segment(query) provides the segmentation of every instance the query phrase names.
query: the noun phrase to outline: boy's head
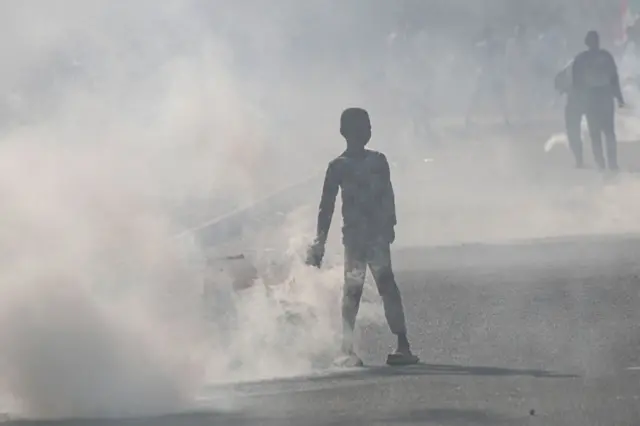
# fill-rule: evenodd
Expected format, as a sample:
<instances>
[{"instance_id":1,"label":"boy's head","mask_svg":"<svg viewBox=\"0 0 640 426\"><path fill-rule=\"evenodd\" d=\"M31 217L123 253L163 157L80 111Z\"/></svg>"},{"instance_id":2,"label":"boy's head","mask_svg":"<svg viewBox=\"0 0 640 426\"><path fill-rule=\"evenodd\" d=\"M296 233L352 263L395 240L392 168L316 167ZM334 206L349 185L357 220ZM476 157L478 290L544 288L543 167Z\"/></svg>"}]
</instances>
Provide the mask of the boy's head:
<instances>
[{"instance_id":1,"label":"boy's head","mask_svg":"<svg viewBox=\"0 0 640 426\"><path fill-rule=\"evenodd\" d=\"M347 142L348 146L360 147L364 147L369 141L371 137L371 124L368 112L361 108L348 108L342 112L340 123L340 132Z\"/></svg>"}]
</instances>

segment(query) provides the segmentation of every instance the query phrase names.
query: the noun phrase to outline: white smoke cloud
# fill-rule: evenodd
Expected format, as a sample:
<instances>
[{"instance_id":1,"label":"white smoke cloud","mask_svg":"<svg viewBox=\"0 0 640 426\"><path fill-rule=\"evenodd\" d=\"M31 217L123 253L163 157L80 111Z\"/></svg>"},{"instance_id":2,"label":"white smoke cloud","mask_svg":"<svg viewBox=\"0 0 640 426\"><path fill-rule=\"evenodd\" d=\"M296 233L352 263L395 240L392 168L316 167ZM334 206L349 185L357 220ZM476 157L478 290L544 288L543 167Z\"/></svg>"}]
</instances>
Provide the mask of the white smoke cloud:
<instances>
[{"instance_id":1,"label":"white smoke cloud","mask_svg":"<svg viewBox=\"0 0 640 426\"><path fill-rule=\"evenodd\" d=\"M315 212L308 210L290 216L290 221L251 241L259 277L256 287L236 293L229 278L203 265L199 248L187 258L173 237L185 228L260 198L262 194L313 173L344 148L336 127L341 109L362 104L371 110L374 132L373 145L401 163L420 154L421 167L436 167L434 174L402 165L393 170L399 209L398 244L423 244L519 235L523 228L536 235L558 230L573 220L573 210L557 203L522 170L529 166L491 135L472 135L477 146L488 143L493 149L462 149L468 141L443 131L444 149L437 150L407 129L422 121L422 96L408 99L416 86L424 90L424 66L437 76L437 90L428 91L428 118L441 119L464 111L468 94L467 50L443 32L437 43L391 48L384 43L390 32L404 29L394 21L400 13L387 2L365 7L360 3L279 1L276 5L258 1L233 2L188 0L119 2L21 0L0 5L1 40L0 87L5 98L0 138L0 253L0 386L25 414L38 417L115 416L184 409L194 402L203 380L225 381L307 373L327 364L337 346L342 272L338 250L331 249L328 269L316 272L302 265L301 258L312 231ZM592 231L616 212L637 218L627 187L586 194L587 210L580 231ZM360 318L363 325L383 322L378 301L368 286ZM395 55L408 60L414 70L398 77L386 65ZM476 23L482 11L466 7L464 18ZM451 160L457 152L466 152L470 161ZM332 241L339 243L339 223L336 219ZM425 152L436 159L424 165ZM506 208L495 200L511 201ZM446 56L446 66L436 60Z\"/></svg>"},{"instance_id":2,"label":"white smoke cloud","mask_svg":"<svg viewBox=\"0 0 640 426\"><path fill-rule=\"evenodd\" d=\"M288 113L273 113L265 103L308 102L296 92L296 81L272 83L258 72L242 73L232 44L224 35L224 18L195 1L154 2L142 0L124 6L107 1L11 2L2 6L2 15L12 36L3 38L3 87L21 109L11 111L2 127L0 187L4 225L0 234L2 302L0 306L0 388L16 402L15 409L34 417L121 416L181 410L192 406L204 379L217 380L309 371L311 358L330 347L335 333L327 306L333 306L338 282L332 274L328 288L319 277L314 278L318 285L294 294L285 285L278 304L258 287L238 295L221 279L213 284L226 290L215 295L234 299L238 320L227 329L211 319L223 316L203 296L211 279L210 272L183 253L173 237L193 222L260 197L262 190L286 181L312 163L311 155L300 147L300 138L290 136L323 113L332 118L345 94L316 102L335 105L333 113L321 112L316 104L299 116L304 120L288 126ZM260 37L258 28L249 33L249 55L267 47L266 75L279 68L278 43L283 41L277 19L261 26L274 38ZM313 336L282 326L282 303L305 304L317 310ZM300 279L308 272L291 252L285 258ZM223 363L244 363L239 372L210 369ZM298 333L298 341L281 341L291 333ZM250 357L265 345L264 358ZM220 345L224 336L231 336L231 345ZM281 146L270 141L277 133Z\"/></svg>"}]
</instances>

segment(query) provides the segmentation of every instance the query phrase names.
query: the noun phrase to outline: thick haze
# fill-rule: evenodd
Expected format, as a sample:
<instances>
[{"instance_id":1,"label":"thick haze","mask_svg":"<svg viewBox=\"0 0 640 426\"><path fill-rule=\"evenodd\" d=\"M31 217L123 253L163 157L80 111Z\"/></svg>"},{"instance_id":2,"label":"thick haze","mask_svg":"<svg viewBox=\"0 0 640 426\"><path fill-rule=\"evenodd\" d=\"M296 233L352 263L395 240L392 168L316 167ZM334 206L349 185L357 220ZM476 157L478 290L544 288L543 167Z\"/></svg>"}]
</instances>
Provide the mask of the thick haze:
<instances>
[{"instance_id":1,"label":"thick haze","mask_svg":"<svg viewBox=\"0 0 640 426\"><path fill-rule=\"evenodd\" d=\"M198 249L187 259L173 237L184 229L262 198L266 194L320 172L344 147L337 128L341 109L356 105L370 109L374 131L371 147L386 152L392 163L399 210L398 244L410 245L541 236L568 233L635 230L640 206L630 194L638 188L635 179L625 178L612 188L595 181L579 188L541 177L545 142L558 127L522 137L540 141L530 157L512 148L521 136L483 131L469 135L435 126L438 136L425 143L411 129L428 114L441 123L461 122L470 96L475 68L471 47L490 9L503 24L508 14L497 1L492 8L432 2L430 33L418 32L413 14L399 2L316 0L299 1L97 0L9 0L0 5L1 50L0 213L2 217L0 283L0 370L3 389L27 415L47 417L144 413L180 409L192 403L203 381L246 379L307 372L325 363L336 337L342 266L320 272L307 270L298 260L313 231L319 186L301 198L301 210L292 214L282 228L266 230L278 241L260 241L273 250L260 258L261 282L286 283L273 290L261 285L239 296L232 291L228 277L216 277L202 267ZM282 304L312 308L315 334L281 326ZM382 322L378 301L363 304L363 322ZM524 79L515 88L527 87L532 80ZM336 217L333 229L339 233L340 220Z\"/></svg>"}]
</instances>

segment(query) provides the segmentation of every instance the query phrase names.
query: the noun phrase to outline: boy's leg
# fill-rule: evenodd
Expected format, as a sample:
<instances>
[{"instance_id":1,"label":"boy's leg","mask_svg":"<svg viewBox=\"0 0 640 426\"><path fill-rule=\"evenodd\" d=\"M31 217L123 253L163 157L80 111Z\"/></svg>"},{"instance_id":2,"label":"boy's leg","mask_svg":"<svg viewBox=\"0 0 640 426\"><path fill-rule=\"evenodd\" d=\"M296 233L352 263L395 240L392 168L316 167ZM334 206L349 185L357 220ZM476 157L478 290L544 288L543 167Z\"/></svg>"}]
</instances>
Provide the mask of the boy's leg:
<instances>
[{"instance_id":1,"label":"boy's leg","mask_svg":"<svg viewBox=\"0 0 640 426\"><path fill-rule=\"evenodd\" d=\"M370 248L369 252L368 261L370 267L380 295L382 299L386 318L392 333L396 335L398 340L398 346L395 356L390 356L387 363L409 364L413 364L419 361L411 352L410 345L407 338L406 322L402 300L393 272L390 251L390 245L387 243L384 244L377 244Z\"/></svg>"},{"instance_id":2,"label":"boy's leg","mask_svg":"<svg viewBox=\"0 0 640 426\"><path fill-rule=\"evenodd\" d=\"M355 323L363 291L366 273L366 252L362 248L345 245L343 301L342 302L343 338L342 351L348 354L353 352L353 347Z\"/></svg>"},{"instance_id":3,"label":"boy's leg","mask_svg":"<svg viewBox=\"0 0 640 426\"><path fill-rule=\"evenodd\" d=\"M398 335L406 335L406 323L402 300L392 269L390 253L390 248L388 244L385 245L378 245L371 247L368 262L379 293L382 299L386 318L389 326L393 334Z\"/></svg>"}]
</instances>

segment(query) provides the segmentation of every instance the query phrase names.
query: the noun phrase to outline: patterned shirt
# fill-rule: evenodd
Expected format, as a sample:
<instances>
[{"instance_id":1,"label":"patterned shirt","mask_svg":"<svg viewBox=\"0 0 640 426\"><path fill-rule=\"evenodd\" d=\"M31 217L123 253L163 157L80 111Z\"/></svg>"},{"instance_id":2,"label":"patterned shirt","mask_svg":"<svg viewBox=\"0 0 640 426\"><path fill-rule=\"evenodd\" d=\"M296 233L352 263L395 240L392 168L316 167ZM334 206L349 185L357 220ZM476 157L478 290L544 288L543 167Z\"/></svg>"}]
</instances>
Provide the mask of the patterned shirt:
<instances>
[{"instance_id":1,"label":"patterned shirt","mask_svg":"<svg viewBox=\"0 0 640 426\"><path fill-rule=\"evenodd\" d=\"M392 242L394 229L396 222L394 194L390 178L390 171L388 162L384 154L371 150L348 150L329 163L326 173L319 210L317 235L320 242L325 243L331 223L338 191L340 188L342 197L343 233L343 243L348 246L353 245L368 244L381 241Z\"/></svg>"}]
</instances>

